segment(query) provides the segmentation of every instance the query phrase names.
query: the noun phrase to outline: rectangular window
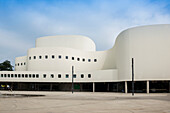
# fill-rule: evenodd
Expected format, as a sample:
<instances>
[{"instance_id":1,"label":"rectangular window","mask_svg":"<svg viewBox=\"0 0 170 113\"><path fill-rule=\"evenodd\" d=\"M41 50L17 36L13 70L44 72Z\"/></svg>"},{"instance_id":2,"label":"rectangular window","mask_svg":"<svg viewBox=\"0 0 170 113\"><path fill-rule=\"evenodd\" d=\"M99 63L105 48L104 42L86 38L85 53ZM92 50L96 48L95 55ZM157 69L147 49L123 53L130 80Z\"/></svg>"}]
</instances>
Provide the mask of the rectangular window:
<instances>
[{"instance_id":1,"label":"rectangular window","mask_svg":"<svg viewBox=\"0 0 170 113\"><path fill-rule=\"evenodd\" d=\"M52 55L52 59L56 58L54 57L56 56Z\"/></svg>"},{"instance_id":2,"label":"rectangular window","mask_svg":"<svg viewBox=\"0 0 170 113\"><path fill-rule=\"evenodd\" d=\"M69 74L66 74L66 78L69 78Z\"/></svg>"},{"instance_id":3,"label":"rectangular window","mask_svg":"<svg viewBox=\"0 0 170 113\"><path fill-rule=\"evenodd\" d=\"M17 74L15 74L16 79L17 78Z\"/></svg>"},{"instance_id":4,"label":"rectangular window","mask_svg":"<svg viewBox=\"0 0 170 113\"><path fill-rule=\"evenodd\" d=\"M74 73L73 78L76 78L76 74L75 75Z\"/></svg>"},{"instance_id":5,"label":"rectangular window","mask_svg":"<svg viewBox=\"0 0 170 113\"><path fill-rule=\"evenodd\" d=\"M91 62L91 59L88 59L88 62Z\"/></svg>"},{"instance_id":6,"label":"rectangular window","mask_svg":"<svg viewBox=\"0 0 170 113\"><path fill-rule=\"evenodd\" d=\"M58 78L61 78L61 74L58 74Z\"/></svg>"},{"instance_id":7,"label":"rectangular window","mask_svg":"<svg viewBox=\"0 0 170 113\"><path fill-rule=\"evenodd\" d=\"M22 63L21 64L22 66Z\"/></svg>"},{"instance_id":8,"label":"rectangular window","mask_svg":"<svg viewBox=\"0 0 170 113\"><path fill-rule=\"evenodd\" d=\"M8 75L4 74L4 78L5 77Z\"/></svg>"},{"instance_id":9,"label":"rectangular window","mask_svg":"<svg viewBox=\"0 0 170 113\"><path fill-rule=\"evenodd\" d=\"M33 78L35 78L35 74L33 74Z\"/></svg>"},{"instance_id":10,"label":"rectangular window","mask_svg":"<svg viewBox=\"0 0 170 113\"><path fill-rule=\"evenodd\" d=\"M36 59L36 56L34 56L34 59Z\"/></svg>"},{"instance_id":11,"label":"rectangular window","mask_svg":"<svg viewBox=\"0 0 170 113\"><path fill-rule=\"evenodd\" d=\"M68 59L68 56L65 56L66 59Z\"/></svg>"},{"instance_id":12,"label":"rectangular window","mask_svg":"<svg viewBox=\"0 0 170 113\"><path fill-rule=\"evenodd\" d=\"M58 58L61 59L61 55L59 55Z\"/></svg>"},{"instance_id":13,"label":"rectangular window","mask_svg":"<svg viewBox=\"0 0 170 113\"><path fill-rule=\"evenodd\" d=\"M1 77L3 77L3 74L1 74Z\"/></svg>"},{"instance_id":14,"label":"rectangular window","mask_svg":"<svg viewBox=\"0 0 170 113\"><path fill-rule=\"evenodd\" d=\"M10 77L10 74L8 74L8 77Z\"/></svg>"},{"instance_id":15,"label":"rectangular window","mask_svg":"<svg viewBox=\"0 0 170 113\"><path fill-rule=\"evenodd\" d=\"M31 74L29 74L29 78L31 78Z\"/></svg>"},{"instance_id":16,"label":"rectangular window","mask_svg":"<svg viewBox=\"0 0 170 113\"><path fill-rule=\"evenodd\" d=\"M18 65L19 67L19 62Z\"/></svg>"},{"instance_id":17,"label":"rectangular window","mask_svg":"<svg viewBox=\"0 0 170 113\"><path fill-rule=\"evenodd\" d=\"M54 74L51 74L51 78L54 78Z\"/></svg>"},{"instance_id":18,"label":"rectangular window","mask_svg":"<svg viewBox=\"0 0 170 113\"><path fill-rule=\"evenodd\" d=\"M46 78L46 74L43 74L43 78Z\"/></svg>"},{"instance_id":19,"label":"rectangular window","mask_svg":"<svg viewBox=\"0 0 170 113\"><path fill-rule=\"evenodd\" d=\"M45 59L48 59L48 55L45 55Z\"/></svg>"},{"instance_id":20,"label":"rectangular window","mask_svg":"<svg viewBox=\"0 0 170 113\"><path fill-rule=\"evenodd\" d=\"M24 64L25 65L26 65L25 61Z\"/></svg>"},{"instance_id":21,"label":"rectangular window","mask_svg":"<svg viewBox=\"0 0 170 113\"><path fill-rule=\"evenodd\" d=\"M74 57L72 57L72 60L74 60Z\"/></svg>"},{"instance_id":22,"label":"rectangular window","mask_svg":"<svg viewBox=\"0 0 170 113\"><path fill-rule=\"evenodd\" d=\"M25 77L28 78L28 74L25 74Z\"/></svg>"},{"instance_id":23,"label":"rectangular window","mask_svg":"<svg viewBox=\"0 0 170 113\"><path fill-rule=\"evenodd\" d=\"M29 60L31 60L31 56L30 55Z\"/></svg>"},{"instance_id":24,"label":"rectangular window","mask_svg":"<svg viewBox=\"0 0 170 113\"><path fill-rule=\"evenodd\" d=\"M91 74L88 74L88 78L91 78Z\"/></svg>"},{"instance_id":25,"label":"rectangular window","mask_svg":"<svg viewBox=\"0 0 170 113\"><path fill-rule=\"evenodd\" d=\"M83 58L82 61L85 62L85 58Z\"/></svg>"},{"instance_id":26,"label":"rectangular window","mask_svg":"<svg viewBox=\"0 0 170 113\"><path fill-rule=\"evenodd\" d=\"M14 77L12 73L11 75L12 79Z\"/></svg>"},{"instance_id":27,"label":"rectangular window","mask_svg":"<svg viewBox=\"0 0 170 113\"><path fill-rule=\"evenodd\" d=\"M36 78L39 78L39 74L36 74Z\"/></svg>"},{"instance_id":28,"label":"rectangular window","mask_svg":"<svg viewBox=\"0 0 170 113\"><path fill-rule=\"evenodd\" d=\"M39 59L42 59L42 56L39 56Z\"/></svg>"},{"instance_id":29,"label":"rectangular window","mask_svg":"<svg viewBox=\"0 0 170 113\"><path fill-rule=\"evenodd\" d=\"M24 78L24 74L22 74L22 78Z\"/></svg>"},{"instance_id":30,"label":"rectangular window","mask_svg":"<svg viewBox=\"0 0 170 113\"><path fill-rule=\"evenodd\" d=\"M97 59L94 59L94 62L97 62Z\"/></svg>"},{"instance_id":31,"label":"rectangular window","mask_svg":"<svg viewBox=\"0 0 170 113\"><path fill-rule=\"evenodd\" d=\"M84 78L84 74L81 74L81 78Z\"/></svg>"},{"instance_id":32,"label":"rectangular window","mask_svg":"<svg viewBox=\"0 0 170 113\"><path fill-rule=\"evenodd\" d=\"M18 75L19 79L21 76L19 73Z\"/></svg>"},{"instance_id":33,"label":"rectangular window","mask_svg":"<svg viewBox=\"0 0 170 113\"><path fill-rule=\"evenodd\" d=\"M80 58L77 58L77 61L80 61Z\"/></svg>"}]
</instances>

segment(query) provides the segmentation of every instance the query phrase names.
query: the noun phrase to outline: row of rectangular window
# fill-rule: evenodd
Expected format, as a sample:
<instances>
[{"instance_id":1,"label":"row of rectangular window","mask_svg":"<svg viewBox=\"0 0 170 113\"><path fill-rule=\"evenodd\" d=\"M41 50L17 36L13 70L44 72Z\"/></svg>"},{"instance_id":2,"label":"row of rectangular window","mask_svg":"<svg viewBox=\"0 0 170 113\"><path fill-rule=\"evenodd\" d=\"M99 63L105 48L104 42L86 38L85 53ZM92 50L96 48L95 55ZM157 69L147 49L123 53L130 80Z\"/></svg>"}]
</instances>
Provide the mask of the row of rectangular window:
<instances>
[{"instance_id":1,"label":"row of rectangular window","mask_svg":"<svg viewBox=\"0 0 170 113\"><path fill-rule=\"evenodd\" d=\"M37 59L37 57L36 56L30 57L32 56L29 56L29 60L33 59ZM58 55L58 58L61 59L63 57L60 55ZM71 57L71 60L75 60L76 58L75 57ZM55 59L55 55L52 55L51 58L54 59ZM45 59L48 59L48 55L45 55ZM69 57L67 56L65 56L65 59L69 59ZM77 61L81 61L81 59L79 58L77 58ZM85 58L82 58L82 61L85 62ZM42 56L39 56L39 59L42 59ZM91 62L91 59L88 59L88 62ZM97 62L97 59L94 59L94 62Z\"/></svg>"},{"instance_id":2,"label":"row of rectangular window","mask_svg":"<svg viewBox=\"0 0 170 113\"><path fill-rule=\"evenodd\" d=\"M17 66L22 65L20 66L25 65L26 65L25 61L24 63L18 63L14 65Z\"/></svg>"},{"instance_id":3,"label":"row of rectangular window","mask_svg":"<svg viewBox=\"0 0 170 113\"><path fill-rule=\"evenodd\" d=\"M1 74L1 77L5 77L14 78L12 77L18 78L22 78L20 77L25 78L39 78L39 74ZM69 78L69 74L65 74L65 78ZM47 74L43 74L43 78L46 78L47 76ZM58 78L61 78L63 76L60 74L58 74ZM55 77L54 74L51 74L50 77L53 78ZM76 78L78 76L75 74L74 73L73 78ZM83 78L84 78L84 74L81 74L80 77ZM91 78L91 74L88 74L88 78Z\"/></svg>"}]
</instances>

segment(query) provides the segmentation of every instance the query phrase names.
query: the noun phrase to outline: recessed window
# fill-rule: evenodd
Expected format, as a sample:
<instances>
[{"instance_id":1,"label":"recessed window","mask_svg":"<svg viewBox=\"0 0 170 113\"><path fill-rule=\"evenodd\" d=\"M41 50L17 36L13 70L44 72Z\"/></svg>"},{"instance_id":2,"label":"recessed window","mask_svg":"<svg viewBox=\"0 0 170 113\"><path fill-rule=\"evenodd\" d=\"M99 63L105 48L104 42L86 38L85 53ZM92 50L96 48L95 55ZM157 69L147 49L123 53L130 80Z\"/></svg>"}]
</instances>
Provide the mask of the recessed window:
<instances>
[{"instance_id":1,"label":"recessed window","mask_svg":"<svg viewBox=\"0 0 170 113\"><path fill-rule=\"evenodd\" d=\"M39 78L39 74L36 74L36 78Z\"/></svg>"},{"instance_id":2,"label":"recessed window","mask_svg":"<svg viewBox=\"0 0 170 113\"><path fill-rule=\"evenodd\" d=\"M66 59L68 59L68 56L65 56Z\"/></svg>"},{"instance_id":3,"label":"recessed window","mask_svg":"<svg viewBox=\"0 0 170 113\"><path fill-rule=\"evenodd\" d=\"M12 73L11 75L12 79L14 77Z\"/></svg>"},{"instance_id":4,"label":"recessed window","mask_svg":"<svg viewBox=\"0 0 170 113\"><path fill-rule=\"evenodd\" d=\"M69 78L69 74L66 74L66 78Z\"/></svg>"},{"instance_id":5,"label":"recessed window","mask_svg":"<svg viewBox=\"0 0 170 113\"><path fill-rule=\"evenodd\" d=\"M43 74L43 78L46 78L46 74Z\"/></svg>"},{"instance_id":6,"label":"recessed window","mask_svg":"<svg viewBox=\"0 0 170 113\"><path fill-rule=\"evenodd\" d=\"M85 62L85 58L83 58L82 61Z\"/></svg>"},{"instance_id":7,"label":"recessed window","mask_svg":"<svg viewBox=\"0 0 170 113\"><path fill-rule=\"evenodd\" d=\"M29 78L31 78L31 74L29 74Z\"/></svg>"},{"instance_id":8,"label":"recessed window","mask_svg":"<svg viewBox=\"0 0 170 113\"><path fill-rule=\"evenodd\" d=\"M8 77L10 77L10 74L8 74Z\"/></svg>"},{"instance_id":9,"label":"recessed window","mask_svg":"<svg viewBox=\"0 0 170 113\"><path fill-rule=\"evenodd\" d=\"M91 78L91 74L88 74L88 78Z\"/></svg>"},{"instance_id":10,"label":"recessed window","mask_svg":"<svg viewBox=\"0 0 170 113\"><path fill-rule=\"evenodd\" d=\"M54 57L56 56L52 55L52 59L56 58Z\"/></svg>"},{"instance_id":11,"label":"recessed window","mask_svg":"<svg viewBox=\"0 0 170 113\"><path fill-rule=\"evenodd\" d=\"M3 77L3 74L1 74L1 77Z\"/></svg>"},{"instance_id":12,"label":"recessed window","mask_svg":"<svg viewBox=\"0 0 170 113\"><path fill-rule=\"evenodd\" d=\"M42 56L39 56L39 59L42 59Z\"/></svg>"},{"instance_id":13,"label":"recessed window","mask_svg":"<svg viewBox=\"0 0 170 113\"><path fill-rule=\"evenodd\" d=\"M19 62L18 65L19 67Z\"/></svg>"},{"instance_id":14,"label":"recessed window","mask_svg":"<svg viewBox=\"0 0 170 113\"><path fill-rule=\"evenodd\" d=\"M33 78L35 78L35 74L33 74Z\"/></svg>"},{"instance_id":15,"label":"recessed window","mask_svg":"<svg viewBox=\"0 0 170 113\"><path fill-rule=\"evenodd\" d=\"M29 60L31 60L31 56L30 55Z\"/></svg>"},{"instance_id":16,"label":"recessed window","mask_svg":"<svg viewBox=\"0 0 170 113\"><path fill-rule=\"evenodd\" d=\"M58 74L58 78L61 78L61 74Z\"/></svg>"},{"instance_id":17,"label":"recessed window","mask_svg":"<svg viewBox=\"0 0 170 113\"><path fill-rule=\"evenodd\" d=\"M88 59L88 62L91 62L91 59Z\"/></svg>"},{"instance_id":18,"label":"recessed window","mask_svg":"<svg viewBox=\"0 0 170 113\"><path fill-rule=\"evenodd\" d=\"M94 62L97 62L97 59L94 59Z\"/></svg>"},{"instance_id":19,"label":"recessed window","mask_svg":"<svg viewBox=\"0 0 170 113\"><path fill-rule=\"evenodd\" d=\"M19 79L21 76L21 74L18 74Z\"/></svg>"},{"instance_id":20,"label":"recessed window","mask_svg":"<svg viewBox=\"0 0 170 113\"><path fill-rule=\"evenodd\" d=\"M4 78L5 77L8 75L4 74Z\"/></svg>"},{"instance_id":21,"label":"recessed window","mask_svg":"<svg viewBox=\"0 0 170 113\"><path fill-rule=\"evenodd\" d=\"M51 74L51 78L54 78L54 74Z\"/></svg>"},{"instance_id":22,"label":"recessed window","mask_svg":"<svg viewBox=\"0 0 170 113\"><path fill-rule=\"evenodd\" d=\"M81 78L84 78L84 74L81 74Z\"/></svg>"},{"instance_id":23,"label":"recessed window","mask_svg":"<svg viewBox=\"0 0 170 113\"><path fill-rule=\"evenodd\" d=\"M76 78L76 74L75 75L74 73L73 78Z\"/></svg>"},{"instance_id":24,"label":"recessed window","mask_svg":"<svg viewBox=\"0 0 170 113\"><path fill-rule=\"evenodd\" d=\"M80 61L80 58L77 58L77 61Z\"/></svg>"},{"instance_id":25,"label":"recessed window","mask_svg":"<svg viewBox=\"0 0 170 113\"><path fill-rule=\"evenodd\" d=\"M24 64L25 65L26 65L25 61Z\"/></svg>"},{"instance_id":26,"label":"recessed window","mask_svg":"<svg viewBox=\"0 0 170 113\"><path fill-rule=\"evenodd\" d=\"M28 74L25 74L25 77L28 78Z\"/></svg>"},{"instance_id":27,"label":"recessed window","mask_svg":"<svg viewBox=\"0 0 170 113\"><path fill-rule=\"evenodd\" d=\"M59 55L58 58L61 59L61 55Z\"/></svg>"},{"instance_id":28,"label":"recessed window","mask_svg":"<svg viewBox=\"0 0 170 113\"><path fill-rule=\"evenodd\" d=\"M48 59L48 55L45 55L45 59Z\"/></svg>"},{"instance_id":29,"label":"recessed window","mask_svg":"<svg viewBox=\"0 0 170 113\"><path fill-rule=\"evenodd\" d=\"M36 56L34 56L34 59L36 59Z\"/></svg>"},{"instance_id":30,"label":"recessed window","mask_svg":"<svg viewBox=\"0 0 170 113\"><path fill-rule=\"evenodd\" d=\"M74 57L72 57L72 60L74 60Z\"/></svg>"},{"instance_id":31,"label":"recessed window","mask_svg":"<svg viewBox=\"0 0 170 113\"><path fill-rule=\"evenodd\" d=\"M17 74L15 74L16 79L17 78Z\"/></svg>"},{"instance_id":32,"label":"recessed window","mask_svg":"<svg viewBox=\"0 0 170 113\"><path fill-rule=\"evenodd\" d=\"M22 74L22 78L24 78L24 74Z\"/></svg>"},{"instance_id":33,"label":"recessed window","mask_svg":"<svg viewBox=\"0 0 170 113\"><path fill-rule=\"evenodd\" d=\"M21 64L22 66L22 63Z\"/></svg>"}]
</instances>

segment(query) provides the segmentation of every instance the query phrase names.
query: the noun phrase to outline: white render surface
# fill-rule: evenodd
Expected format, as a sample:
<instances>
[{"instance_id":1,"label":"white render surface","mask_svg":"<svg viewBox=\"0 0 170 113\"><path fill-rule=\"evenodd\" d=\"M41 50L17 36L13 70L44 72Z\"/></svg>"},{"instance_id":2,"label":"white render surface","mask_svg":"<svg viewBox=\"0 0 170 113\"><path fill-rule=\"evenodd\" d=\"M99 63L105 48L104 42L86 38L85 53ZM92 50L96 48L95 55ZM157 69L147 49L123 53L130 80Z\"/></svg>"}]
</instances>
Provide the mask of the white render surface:
<instances>
[{"instance_id":1,"label":"white render surface","mask_svg":"<svg viewBox=\"0 0 170 113\"><path fill-rule=\"evenodd\" d=\"M1 71L0 74L39 74L39 78L34 78L2 77L0 81L5 81L42 82L71 82L71 78L66 78L65 76L67 73L71 77L71 69L73 65L75 68L75 73L78 76L75 78L75 82L104 82L127 81L131 81L131 60L133 57L135 61L134 65L135 71L135 81L161 80L170 80L170 51L170 25L150 25L148 26L144 26L132 28L126 30L122 32L118 35L114 45L111 49L104 51L96 51L96 46L92 40L84 36L67 35L59 36L49 36L38 38L36 41L36 47L29 49L26 56L16 58L16 62L15 71L9 72L5 71ZM57 79L52 78L48 78L53 72ZM85 74L85 78L80 78L81 74ZM43 78L43 74L47 74L47 78ZM58 74L61 74L61 78L57 78ZM92 74L90 78L87 78L88 74ZM27 65L20 65L25 62ZM41 56L41 59L38 57ZM54 56L54 58L51 57ZM61 56L61 58L58 57ZM68 59L65 58L68 57ZM74 57L74 59L71 58ZM85 59L85 61L82 60Z\"/></svg>"}]
</instances>

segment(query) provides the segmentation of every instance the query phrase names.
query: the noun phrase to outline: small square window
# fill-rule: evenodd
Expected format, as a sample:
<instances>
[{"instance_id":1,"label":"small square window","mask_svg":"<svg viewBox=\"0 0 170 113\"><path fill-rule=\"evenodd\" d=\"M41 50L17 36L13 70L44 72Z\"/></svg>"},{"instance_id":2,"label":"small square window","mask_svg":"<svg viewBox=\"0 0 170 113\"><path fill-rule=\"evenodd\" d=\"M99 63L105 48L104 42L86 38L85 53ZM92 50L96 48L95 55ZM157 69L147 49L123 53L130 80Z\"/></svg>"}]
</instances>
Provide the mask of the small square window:
<instances>
[{"instance_id":1,"label":"small square window","mask_svg":"<svg viewBox=\"0 0 170 113\"><path fill-rule=\"evenodd\" d=\"M22 66L22 63L21 64Z\"/></svg>"},{"instance_id":2,"label":"small square window","mask_svg":"<svg viewBox=\"0 0 170 113\"><path fill-rule=\"evenodd\" d=\"M88 59L88 62L91 62L91 59Z\"/></svg>"},{"instance_id":3,"label":"small square window","mask_svg":"<svg viewBox=\"0 0 170 113\"><path fill-rule=\"evenodd\" d=\"M42 56L39 56L39 59L42 59Z\"/></svg>"},{"instance_id":4,"label":"small square window","mask_svg":"<svg viewBox=\"0 0 170 113\"><path fill-rule=\"evenodd\" d=\"M29 78L31 78L31 74L29 74Z\"/></svg>"},{"instance_id":5,"label":"small square window","mask_svg":"<svg viewBox=\"0 0 170 113\"><path fill-rule=\"evenodd\" d=\"M35 74L33 74L33 78L35 78Z\"/></svg>"},{"instance_id":6,"label":"small square window","mask_svg":"<svg viewBox=\"0 0 170 113\"><path fill-rule=\"evenodd\" d=\"M84 74L81 74L81 78L84 78Z\"/></svg>"},{"instance_id":7,"label":"small square window","mask_svg":"<svg viewBox=\"0 0 170 113\"><path fill-rule=\"evenodd\" d=\"M34 56L34 59L36 59L36 56Z\"/></svg>"},{"instance_id":8,"label":"small square window","mask_svg":"<svg viewBox=\"0 0 170 113\"><path fill-rule=\"evenodd\" d=\"M69 78L69 74L66 74L66 78Z\"/></svg>"},{"instance_id":9,"label":"small square window","mask_svg":"<svg viewBox=\"0 0 170 113\"><path fill-rule=\"evenodd\" d=\"M76 74L75 75L74 73L73 78L76 78Z\"/></svg>"},{"instance_id":10,"label":"small square window","mask_svg":"<svg viewBox=\"0 0 170 113\"><path fill-rule=\"evenodd\" d=\"M91 74L88 74L88 78L91 78Z\"/></svg>"},{"instance_id":11,"label":"small square window","mask_svg":"<svg viewBox=\"0 0 170 113\"><path fill-rule=\"evenodd\" d=\"M58 78L61 78L61 74L58 74Z\"/></svg>"},{"instance_id":12,"label":"small square window","mask_svg":"<svg viewBox=\"0 0 170 113\"><path fill-rule=\"evenodd\" d=\"M85 62L85 58L83 58L82 61Z\"/></svg>"},{"instance_id":13,"label":"small square window","mask_svg":"<svg viewBox=\"0 0 170 113\"><path fill-rule=\"evenodd\" d=\"M48 55L45 55L45 59L48 59Z\"/></svg>"},{"instance_id":14,"label":"small square window","mask_svg":"<svg viewBox=\"0 0 170 113\"><path fill-rule=\"evenodd\" d=\"M22 74L22 78L24 78L24 74Z\"/></svg>"},{"instance_id":15,"label":"small square window","mask_svg":"<svg viewBox=\"0 0 170 113\"><path fill-rule=\"evenodd\" d=\"M25 74L26 79L28 76L28 74Z\"/></svg>"},{"instance_id":16,"label":"small square window","mask_svg":"<svg viewBox=\"0 0 170 113\"><path fill-rule=\"evenodd\" d=\"M4 74L4 77L6 77L6 74Z\"/></svg>"},{"instance_id":17,"label":"small square window","mask_svg":"<svg viewBox=\"0 0 170 113\"><path fill-rule=\"evenodd\" d=\"M94 62L97 62L97 59L94 59Z\"/></svg>"},{"instance_id":18,"label":"small square window","mask_svg":"<svg viewBox=\"0 0 170 113\"><path fill-rule=\"evenodd\" d=\"M59 55L58 58L61 59L61 55Z\"/></svg>"},{"instance_id":19,"label":"small square window","mask_svg":"<svg viewBox=\"0 0 170 113\"><path fill-rule=\"evenodd\" d=\"M68 56L65 56L66 59L68 59Z\"/></svg>"},{"instance_id":20,"label":"small square window","mask_svg":"<svg viewBox=\"0 0 170 113\"><path fill-rule=\"evenodd\" d=\"M80 61L80 58L77 58L77 61Z\"/></svg>"},{"instance_id":21,"label":"small square window","mask_svg":"<svg viewBox=\"0 0 170 113\"><path fill-rule=\"evenodd\" d=\"M3 74L1 74L1 77L3 77Z\"/></svg>"},{"instance_id":22,"label":"small square window","mask_svg":"<svg viewBox=\"0 0 170 113\"><path fill-rule=\"evenodd\" d=\"M19 79L21 76L19 73L18 75Z\"/></svg>"},{"instance_id":23,"label":"small square window","mask_svg":"<svg viewBox=\"0 0 170 113\"><path fill-rule=\"evenodd\" d=\"M25 65L26 65L25 61L24 64Z\"/></svg>"},{"instance_id":24,"label":"small square window","mask_svg":"<svg viewBox=\"0 0 170 113\"><path fill-rule=\"evenodd\" d=\"M74 57L72 57L72 60L74 60Z\"/></svg>"},{"instance_id":25,"label":"small square window","mask_svg":"<svg viewBox=\"0 0 170 113\"><path fill-rule=\"evenodd\" d=\"M16 79L17 78L17 74L15 74Z\"/></svg>"},{"instance_id":26,"label":"small square window","mask_svg":"<svg viewBox=\"0 0 170 113\"><path fill-rule=\"evenodd\" d=\"M29 60L31 60L31 56L30 55Z\"/></svg>"},{"instance_id":27,"label":"small square window","mask_svg":"<svg viewBox=\"0 0 170 113\"><path fill-rule=\"evenodd\" d=\"M39 74L36 74L36 78L39 78Z\"/></svg>"},{"instance_id":28,"label":"small square window","mask_svg":"<svg viewBox=\"0 0 170 113\"><path fill-rule=\"evenodd\" d=\"M51 74L51 78L54 78L54 74Z\"/></svg>"},{"instance_id":29,"label":"small square window","mask_svg":"<svg viewBox=\"0 0 170 113\"><path fill-rule=\"evenodd\" d=\"M43 74L43 78L46 78L46 74Z\"/></svg>"},{"instance_id":30,"label":"small square window","mask_svg":"<svg viewBox=\"0 0 170 113\"><path fill-rule=\"evenodd\" d=\"M10 74L8 74L8 77L10 77Z\"/></svg>"},{"instance_id":31,"label":"small square window","mask_svg":"<svg viewBox=\"0 0 170 113\"><path fill-rule=\"evenodd\" d=\"M14 77L12 73L11 75L12 79Z\"/></svg>"},{"instance_id":32,"label":"small square window","mask_svg":"<svg viewBox=\"0 0 170 113\"><path fill-rule=\"evenodd\" d=\"M54 57L56 56L52 55L52 59L56 58Z\"/></svg>"}]
</instances>

